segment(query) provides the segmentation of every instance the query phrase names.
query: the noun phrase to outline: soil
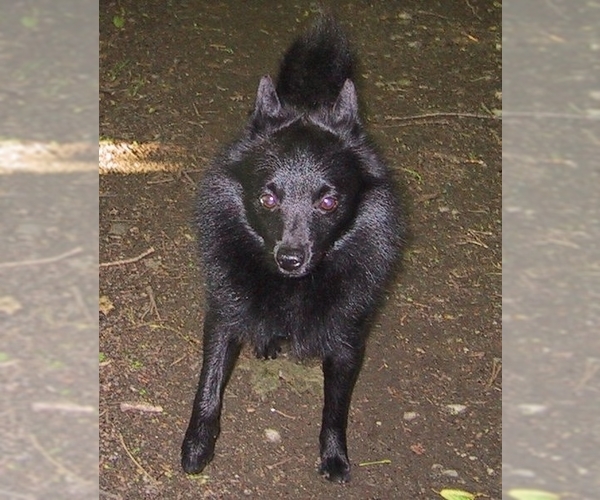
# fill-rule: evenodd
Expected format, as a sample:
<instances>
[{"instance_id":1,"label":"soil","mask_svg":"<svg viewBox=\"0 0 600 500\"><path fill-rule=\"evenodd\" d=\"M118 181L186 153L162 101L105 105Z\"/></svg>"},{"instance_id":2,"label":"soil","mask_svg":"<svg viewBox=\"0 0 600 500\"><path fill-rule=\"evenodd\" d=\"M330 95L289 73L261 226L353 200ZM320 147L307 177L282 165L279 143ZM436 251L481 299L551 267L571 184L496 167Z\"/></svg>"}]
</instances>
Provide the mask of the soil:
<instances>
[{"instance_id":1,"label":"soil","mask_svg":"<svg viewBox=\"0 0 600 500\"><path fill-rule=\"evenodd\" d=\"M245 350L228 386L215 459L200 476L186 476L179 466L180 443L186 427L200 367L203 307L202 274L198 266L193 221L195 186L209 160L222 145L233 138L251 108L260 75L274 74L283 51L314 13L315 3L141 1L101 1L100 90L101 105L100 274L100 497L113 499L252 498L438 499L443 488L455 488L497 500L501 498L501 302L501 129L493 111L501 107L501 4L494 2L336 2L336 13L348 31L360 61L358 84L364 104L366 125L405 189L412 236L404 256L402 272L391 286L369 341L366 360L355 391L349 422L348 445L354 474L349 485L330 484L317 475L319 425L322 401L320 368L314 362L298 363L286 357L274 362L257 361Z\"/></svg>"}]
</instances>

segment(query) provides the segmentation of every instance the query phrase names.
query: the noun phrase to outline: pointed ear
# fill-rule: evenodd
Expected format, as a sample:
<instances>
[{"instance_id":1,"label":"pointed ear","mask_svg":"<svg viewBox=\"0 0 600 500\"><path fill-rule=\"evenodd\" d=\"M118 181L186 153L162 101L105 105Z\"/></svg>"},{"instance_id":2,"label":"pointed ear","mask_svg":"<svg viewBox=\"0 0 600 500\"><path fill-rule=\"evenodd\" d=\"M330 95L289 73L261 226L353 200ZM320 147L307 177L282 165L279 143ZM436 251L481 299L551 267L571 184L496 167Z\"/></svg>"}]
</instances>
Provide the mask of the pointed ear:
<instances>
[{"instance_id":1,"label":"pointed ear","mask_svg":"<svg viewBox=\"0 0 600 500\"><path fill-rule=\"evenodd\" d=\"M276 92L276 89L270 76L266 75L261 78L258 89L256 99L254 113L255 116L269 117L273 118L279 116L281 112L281 104Z\"/></svg>"},{"instance_id":2,"label":"pointed ear","mask_svg":"<svg viewBox=\"0 0 600 500\"><path fill-rule=\"evenodd\" d=\"M332 114L333 119L337 122L354 123L358 121L358 101L355 87L353 83L350 79L347 79L344 84L340 92L333 107Z\"/></svg>"}]
</instances>

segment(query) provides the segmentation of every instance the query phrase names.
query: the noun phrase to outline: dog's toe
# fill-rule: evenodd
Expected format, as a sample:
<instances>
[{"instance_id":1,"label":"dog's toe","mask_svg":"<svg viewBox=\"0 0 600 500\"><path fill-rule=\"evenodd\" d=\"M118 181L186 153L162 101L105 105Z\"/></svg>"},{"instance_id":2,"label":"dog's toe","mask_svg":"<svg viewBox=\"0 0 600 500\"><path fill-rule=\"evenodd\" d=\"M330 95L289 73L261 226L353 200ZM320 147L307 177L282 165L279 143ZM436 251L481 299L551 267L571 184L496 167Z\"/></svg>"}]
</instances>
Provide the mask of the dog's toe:
<instances>
[{"instance_id":1,"label":"dog's toe","mask_svg":"<svg viewBox=\"0 0 600 500\"><path fill-rule=\"evenodd\" d=\"M182 449L181 462L183 470L188 474L197 474L201 472L212 459L214 455L214 449L210 450L204 445L191 442L186 440L183 444Z\"/></svg>"},{"instance_id":2,"label":"dog's toe","mask_svg":"<svg viewBox=\"0 0 600 500\"><path fill-rule=\"evenodd\" d=\"M323 460L319 469L320 474L330 481L340 483L345 483L350 481L350 465L347 460L346 460L341 457L331 457Z\"/></svg>"},{"instance_id":3,"label":"dog's toe","mask_svg":"<svg viewBox=\"0 0 600 500\"><path fill-rule=\"evenodd\" d=\"M206 426L208 425L202 425L197 429L192 430L188 429L184 440L182 444L181 455L181 462L183 470L189 474L195 474L200 473L213 458L216 440L218 435L218 425Z\"/></svg>"}]
</instances>

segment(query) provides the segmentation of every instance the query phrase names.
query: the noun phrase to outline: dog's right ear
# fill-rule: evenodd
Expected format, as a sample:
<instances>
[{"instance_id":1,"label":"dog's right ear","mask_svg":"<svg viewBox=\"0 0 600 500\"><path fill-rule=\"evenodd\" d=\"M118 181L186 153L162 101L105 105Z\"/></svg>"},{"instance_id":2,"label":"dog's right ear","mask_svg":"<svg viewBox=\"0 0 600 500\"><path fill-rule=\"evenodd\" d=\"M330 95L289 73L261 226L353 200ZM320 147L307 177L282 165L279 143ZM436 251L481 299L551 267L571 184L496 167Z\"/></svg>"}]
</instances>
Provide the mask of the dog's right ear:
<instances>
[{"instance_id":1,"label":"dog's right ear","mask_svg":"<svg viewBox=\"0 0 600 500\"><path fill-rule=\"evenodd\" d=\"M254 111L254 118L278 118L281 114L282 107L273 82L270 76L266 75L261 78L258 89L256 99Z\"/></svg>"},{"instance_id":2,"label":"dog's right ear","mask_svg":"<svg viewBox=\"0 0 600 500\"><path fill-rule=\"evenodd\" d=\"M249 127L250 134L258 134L269 133L277 129L283 124L290 119L292 112L290 108L282 106L272 79L268 76L263 76L260 81L258 88L255 105L254 109L251 116Z\"/></svg>"},{"instance_id":3,"label":"dog's right ear","mask_svg":"<svg viewBox=\"0 0 600 500\"><path fill-rule=\"evenodd\" d=\"M337 123L345 123L349 125L354 125L358 120L358 101L354 83L350 79L346 79L342 88L333 107L331 118Z\"/></svg>"}]
</instances>

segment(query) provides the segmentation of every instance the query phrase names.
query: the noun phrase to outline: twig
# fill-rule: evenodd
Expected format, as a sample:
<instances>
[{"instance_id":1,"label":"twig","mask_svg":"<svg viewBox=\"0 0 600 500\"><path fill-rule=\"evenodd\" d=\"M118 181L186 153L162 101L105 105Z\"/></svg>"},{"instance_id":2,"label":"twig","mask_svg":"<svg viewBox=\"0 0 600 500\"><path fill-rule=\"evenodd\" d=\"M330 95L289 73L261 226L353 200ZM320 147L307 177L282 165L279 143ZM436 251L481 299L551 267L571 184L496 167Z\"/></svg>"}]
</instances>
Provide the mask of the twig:
<instances>
[{"instance_id":1,"label":"twig","mask_svg":"<svg viewBox=\"0 0 600 500\"><path fill-rule=\"evenodd\" d=\"M134 263L153 253L156 250L152 247L141 254L135 257L108 262L102 263L99 264L99 267L106 267L122 265Z\"/></svg>"},{"instance_id":2,"label":"twig","mask_svg":"<svg viewBox=\"0 0 600 500\"><path fill-rule=\"evenodd\" d=\"M195 102L192 101L192 105L195 112L196 116L201 116L195 103Z\"/></svg>"},{"instance_id":3,"label":"twig","mask_svg":"<svg viewBox=\"0 0 600 500\"><path fill-rule=\"evenodd\" d=\"M30 495L9 491L2 489L0 489L0 496L5 496L9 498L28 500L35 500L33 499L35 498Z\"/></svg>"},{"instance_id":4,"label":"twig","mask_svg":"<svg viewBox=\"0 0 600 500\"><path fill-rule=\"evenodd\" d=\"M267 469L271 470L284 464L290 461L296 457L289 457L276 463L271 465L266 465Z\"/></svg>"},{"instance_id":5,"label":"twig","mask_svg":"<svg viewBox=\"0 0 600 500\"><path fill-rule=\"evenodd\" d=\"M284 417L295 421L296 417L286 414L274 408L271 408L271 412L276 413Z\"/></svg>"},{"instance_id":6,"label":"twig","mask_svg":"<svg viewBox=\"0 0 600 500\"><path fill-rule=\"evenodd\" d=\"M536 111L511 111L503 110L497 114L492 114L453 112L437 112L408 116L386 116L384 120L393 121L412 121L431 118L448 118L452 117L463 118L473 118L480 119L501 120L504 118L518 118L522 117L529 118L552 118L570 120L583 120L600 121L600 115L594 114L582 114ZM391 127L396 125L387 125Z\"/></svg>"},{"instance_id":7,"label":"twig","mask_svg":"<svg viewBox=\"0 0 600 500\"><path fill-rule=\"evenodd\" d=\"M0 368L3 368L12 366L16 365L21 361L14 359L16 360L11 360L0 362Z\"/></svg>"},{"instance_id":8,"label":"twig","mask_svg":"<svg viewBox=\"0 0 600 500\"><path fill-rule=\"evenodd\" d=\"M121 500L123 498L119 495L113 494L100 489L99 491L99 495L103 497L104 497L117 500Z\"/></svg>"},{"instance_id":9,"label":"twig","mask_svg":"<svg viewBox=\"0 0 600 500\"><path fill-rule=\"evenodd\" d=\"M31 405L32 410L37 412L42 411L57 411L69 413L88 414L93 414L97 411L93 406L89 405L80 405L72 403L50 402L33 402Z\"/></svg>"},{"instance_id":10,"label":"twig","mask_svg":"<svg viewBox=\"0 0 600 500\"><path fill-rule=\"evenodd\" d=\"M503 118L499 115L495 115L475 113L449 112L435 112L433 113L428 113L419 115L405 116L386 116L384 120L395 121L408 121L432 118L449 117L470 118L487 119L496 120L500 120Z\"/></svg>"},{"instance_id":11,"label":"twig","mask_svg":"<svg viewBox=\"0 0 600 500\"><path fill-rule=\"evenodd\" d=\"M150 480L155 484L159 484L159 481L153 478L141 465L130 452L126 445L122 433L118 432L119 439L124 449L129 457L137 467L140 472L142 473Z\"/></svg>"},{"instance_id":12,"label":"twig","mask_svg":"<svg viewBox=\"0 0 600 500\"><path fill-rule=\"evenodd\" d=\"M196 184L190 176L186 170L182 170L181 174L187 181L191 186L194 189L196 189Z\"/></svg>"},{"instance_id":13,"label":"twig","mask_svg":"<svg viewBox=\"0 0 600 500\"><path fill-rule=\"evenodd\" d=\"M469 243L477 245L487 249L489 249L488 245L484 243L477 237L477 233L482 234L489 235L490 233L478 231L470 230L468 230L469 235L473 238L472 239L468 239L468 238L461 242L458 242L459 245L464 245Z\"/></svg>"},{"instance_id":14,"label":"twig","mask_svg":"<svg viewBox=\"0 0 600 500\"><path fill-rule=\"evenodd\" d=\"M464 0L466 1L466 5L470 8L473 14L477 19L481 20L481 18L477 13L476 9L470 4L468 0Z\"/></svg>"},{"instance_id":15,"label":"twig","mask_svg":"<svg viewBox=\"0 0 600 500\"><path fill-rule=\"evenodd\" d=\"M491 375L485 386L486 389L490 389L500 373L502 368L502 364L500 359L495 357L494 357L492 361Z\"/></svg>"},{"instance_id":16,"label":"twig","mask_svg":"<svg viewBox=\"0 0 600 500\"><path fill-rule=\"evenodd\" d=\"M153 181L148 181L147 184L148 185L164 184L174 182L175 179L171 178L167 178L169 179L161 179Z\"/></svg>"},{"instance_id":17,"label":"twig","mask_svg":"<svg viewBox=\"0 0 600 500\"><path fill-rule=\"evenodd\" d=\"M80 292L79 288L75 286L70 286L76 301L83 315L88 322L93 323L95 322L91 315Z\"/></svg>"},{"instance_id":18,"label":"twig","mask_svg":"<svg viewBox=\"0 0 600 500\"><path fill-rule=\"evenodd\" d=\"M600 364L597 359L593 358L588 358L585 363L584 372L581 378L575 386L576 390L582 389L593 377L600 369Z\"/></svg>"},{"instance_id":19,"label":"twig","mask_svg":"<svg viewBox=\"0 0 600 500\"><path fill-rule=\"evenodd\" d=\"M56 467L59 472L67 476L78 478L78 475L73 472L60 463L60 462L50 455L41 445L37 439L33 434L29 434L30 440L35 448L43 455L45 459Z\"/></svg>"},{"instance_id":20,"label":"twig","mask_svg":"<svg viewBox=\"0 0 600 500\"><path fill-rule=\"evenodd\" d=\"M29 266L49 263L56 262L79 253L83 250L80 246L75 248L61 254L51 257L44 258L10 262L0 262L0 269L5 268L11 268Z\"/></svg>"},{"instance_id":21,"label":"twig","mask_svg":"<svg viewBox=\"0 0 600 500\"><path fill-rule=\"evenodd\" d=\"M467 239L465 240L456 244L461 245L472 244L488 249L490 248L484 243L476 239Z\"/></svg>"},{"instance_id":22,"label":"twig","mask_svg":"<svg viewBox=\"0 0 600 500\"><path fill-rule=\"evenodd\" d=\"M174 366L180 362L187 357L187 354L185 354L179 358L171 363L169 366L171 367Z\"/></svg>"},{"instance_id":23,"label":"twig","mask_svg":"<svg viewBox=\"0 0 600 500\"><path fill-rule=\"evenodd\" d=\"M506 111L502 110L502 117L509 117L507 118L516 117L539 118L555 118L573 120L587 120L598 121L600 120L600 116L592 114L580 114L566 113L548 112L526 111Z\"/></svg>"},{"instance_id":24,"label":"twig","mask_svg":"<svg viewBox=\"0 0 600 500\"><path fill-rule=\"evenodd\" d=\"M442 19L449 20L451 19L447 17L433 12L424 11L422 10L418 10L417 13L418 14L434 16Z\"/></svg>"},{"instance_id":25,"label":"twig","mask_svg":"<svg viewBox=\"0 0 600 500\"><path fill-rule=\"evenodd\" d=\"M150 311L155 313L156 317L160 323L161 321L162 323L162 319L158 310L154 295L153 290L151 286L147 286L146 289L150 302Z\"/></svg>"},{"instance_id":26,"label":"twig","mask_svg":"<svg viewBox=\"0 0 600 500\"><path fill-rule=\"evenodd\" d=\"M160 406L155 406L147 404L139 403L133 403L123 402L119 404L122 412L131 411L137 411L151 413L162 413L164 409Z\"/></svg>"}]
</instances>

